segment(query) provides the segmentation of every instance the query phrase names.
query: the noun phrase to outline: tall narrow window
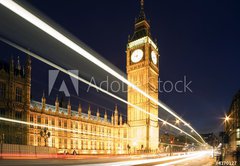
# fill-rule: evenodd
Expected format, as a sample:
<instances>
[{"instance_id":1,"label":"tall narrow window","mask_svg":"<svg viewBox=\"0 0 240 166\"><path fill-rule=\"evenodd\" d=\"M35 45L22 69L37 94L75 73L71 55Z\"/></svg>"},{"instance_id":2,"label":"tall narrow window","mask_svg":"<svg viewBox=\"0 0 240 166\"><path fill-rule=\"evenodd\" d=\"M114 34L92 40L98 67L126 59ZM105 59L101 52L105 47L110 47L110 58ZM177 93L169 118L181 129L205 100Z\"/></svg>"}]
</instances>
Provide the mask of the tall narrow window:
<instances>
[{"instance_id":1,"label":"tall narrow window","mask_svg":"<svg viewBox=\"0 0 240 166\"><path fill-rule=\"evenodd\" d=\"M18 102L22 102L22 89L18 87L16 89L16 101Z\"/></svg>"},{"instance_id":2,"label":"tall narrow window","mask_svg":"<svg viewBox=\"0 0 240 166\"><path fill-rule=\"evenodd\" d=\"M34 118L32 114L30 116L30 123L34 123ZM33 128L33 125L30 125L30 128Z\"/></svg>"},{"instance_id":3,"label":"tall narrow window","mask_svg":"<svg viewBox=\"0 0 240 166\"><path fill-rule=\"evenodd\" d=\"M78 122L75 122L75 128L78 129Z\"/></svg>"},{"instance_id":4,"label":"tall narrow window","mask_svg":"<svg viewBox=\"0 0 240 166\"><path fill-rule=\"evenodd\" d=\"M39 123L40 125L41 121L41 116L37 116L37 123Z\"/></svg>"},{"instance_id":5,"label":"tall narrow window","mask_svg":"<svg viewBox=\"0 0 240 166\"><path fill-rule=\"evenodd\" d=\"M37 123L40 124L41 124L41 116L37 116ZM36 128L41 129L41 127L39 126Z\"/></svg>"},{"instance_id":6,"label":"tall narrow window","mask_svg":"<svg viewBox=\"0 0 240 166\"><path fill-rule=\"evenodd\" d=\"M61 120L58 121L58 126L61 127Z\"/></svg>"},{"instance_id":7,"label":"tall narrow window","mask_svg":"<svg viewBox=\"0 0 240 166\"><path fill-rule=\"evenodd\" d=\"M15 112L15 118L18 119L22 119L22 112L17 112L19 111Z\"/></svg>"},{"instance_id":8,"label":"tall narrow window","mask_svg":"<svg viewBox=\"0 0 240 166\"><path fill-rule=\"evenodd\" d=\"M48 118L46 116L45 120L45 124L48 125Z\"/></svg>"},{"instance_id":9,"label":"tall narrow window","mask_svg":"<svg viewBox=\"0 0 240 166\"><path fill-rule=\"evenodd\" d=\"M0 115L4 116L6 112L5 109L0 109Z\"/></svg>"},{"instance_id":10,"label":"tall narrow window","mask_svg":"<svg viewBox=\"0 0 240 166\"><path fill-rule=\"evenodd\" d=\"M55 118L53 118L52 121L52 126L55 126Z\"/></svg>"},{"instance_id":11,"label":"tall narrow window","mask_svg":"<svg viewBox=\"0 0 240 166\"><path fill-rule=\"evenodd\" d=\"M4 99L5 98L6 90L6 84L2 82L0 82L0 99Z\"/></svg>"},{"instance_id":12,"label":"tall narrow window","mask_svg":"<svg viewBox=\"0 0 240 166\"><path fill-rule=\"evenodd\" d=\"M67 121L65 119L64 124L64 128L67 128Z\"/></svg>"}]
</instances>

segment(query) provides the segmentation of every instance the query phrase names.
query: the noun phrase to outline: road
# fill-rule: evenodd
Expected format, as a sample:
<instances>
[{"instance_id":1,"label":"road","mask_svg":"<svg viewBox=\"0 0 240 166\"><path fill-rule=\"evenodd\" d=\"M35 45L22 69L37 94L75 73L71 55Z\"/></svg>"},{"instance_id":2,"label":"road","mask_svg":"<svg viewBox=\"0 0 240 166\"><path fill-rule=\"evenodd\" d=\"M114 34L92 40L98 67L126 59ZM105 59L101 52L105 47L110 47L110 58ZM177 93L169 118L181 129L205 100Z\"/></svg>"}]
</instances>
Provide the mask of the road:
<instances>
[{"instance_id":1,"label":"road","mask_svg":"<svg viewBox=\"0 0 240 166\"><path fill-rule=\"evenodd\" d=\"M3 166L8 166L12 165L25 166L31 165L35 166L46 165L53 166L55 165L62 166L60 165L78 166L82 165L87 166L211 166L215 165L214 159L211 158L209 152L196 152L191 154L172 156L171 157L167 156L158 158L127 157L110 157L100 158L102 157L91 159L92 158L84 159L33 159L25 160L27 159L15 160L0 160L0 165Z\"/></svg>"}]
</instances>

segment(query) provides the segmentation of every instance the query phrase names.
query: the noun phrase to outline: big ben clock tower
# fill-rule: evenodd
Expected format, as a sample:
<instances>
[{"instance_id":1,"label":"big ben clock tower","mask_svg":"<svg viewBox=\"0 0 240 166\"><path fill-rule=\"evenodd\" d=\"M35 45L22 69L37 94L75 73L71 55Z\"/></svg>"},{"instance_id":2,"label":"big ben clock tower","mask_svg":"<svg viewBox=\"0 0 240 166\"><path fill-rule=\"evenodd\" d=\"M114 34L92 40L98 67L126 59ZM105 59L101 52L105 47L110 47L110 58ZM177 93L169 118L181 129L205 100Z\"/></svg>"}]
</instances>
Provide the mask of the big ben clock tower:
<instances>
[{"instance_id":1,"label":"big ben clock tower","mask_svg":"<svg viewBox=\"0 0 240 166\"><path fill-rule=\"evenodd\" d=\"M135 22L135 27L133 35L129 39L127 46L127 75L128 81L132 82L142 90L158 101L158 87L159 65L159 57L158 48L155 42L153 42L150 31L150 26L146 19L144 11L144 4L143 0L141 0L141 10L139 15ZM141 94L129 86L127 100L131 103L156 116L152 116L141 111L128 105L128 109L127 113L128 117L129 133L129 144L132 151L141 150L155 150L158 148L159 134L159 130L158 119L155 117L158 117L158 106L149 99L145 97Z\"/></svg>"}]
</instances>

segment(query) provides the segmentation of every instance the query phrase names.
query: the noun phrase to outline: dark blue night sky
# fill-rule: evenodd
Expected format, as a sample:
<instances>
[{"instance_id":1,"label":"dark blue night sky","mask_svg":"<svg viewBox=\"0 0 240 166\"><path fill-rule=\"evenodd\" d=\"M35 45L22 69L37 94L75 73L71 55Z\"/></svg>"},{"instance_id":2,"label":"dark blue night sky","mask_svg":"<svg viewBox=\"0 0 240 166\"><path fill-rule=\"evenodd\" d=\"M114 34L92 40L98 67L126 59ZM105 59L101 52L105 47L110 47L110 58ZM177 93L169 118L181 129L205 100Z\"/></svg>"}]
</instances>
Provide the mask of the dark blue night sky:
<instances>
[{"instance_id":1,"label":"dark blue night sky","mask_svg":"<svg viewBox=\"0 0 240 166\"><path fill-rule=\"evenodd\" d=\"M240 89L240 20L240 2L236 0L210 0L198 0L194 1L190 0L181 1L177 0L145 0L145 11L147 18L150 22L152 35L157 38L160 54L160 76L161 80L169 80L174 82L181 79L186 76L189 81L192 81L191 87L193 93L188 92L180 94L176 93L160 93L160 99L172 108L201 133L221 131L222 127L220 118L228 111L233 95ZM94 0L84 1L71 0L73 1L45 0L33 0L26 1L79 39L108 60L124 72L126 71L125 66L126 57L125 53L128 36L133 33L135 17L139 15L140 5L139 0L104 0L98 1ZM1 43L0 49L2 58L6 54L12 54L12 50ZM39 63L34 62L33 70L39 67ZM37 82L39 78L34 71L33 77ZM36 98L40 99L41 91ZM98 102L91 98L92 102ZM35 88L38 90L44 88ZM103 105L105 103L97 103Z\"/></svg>"}]
</instances>

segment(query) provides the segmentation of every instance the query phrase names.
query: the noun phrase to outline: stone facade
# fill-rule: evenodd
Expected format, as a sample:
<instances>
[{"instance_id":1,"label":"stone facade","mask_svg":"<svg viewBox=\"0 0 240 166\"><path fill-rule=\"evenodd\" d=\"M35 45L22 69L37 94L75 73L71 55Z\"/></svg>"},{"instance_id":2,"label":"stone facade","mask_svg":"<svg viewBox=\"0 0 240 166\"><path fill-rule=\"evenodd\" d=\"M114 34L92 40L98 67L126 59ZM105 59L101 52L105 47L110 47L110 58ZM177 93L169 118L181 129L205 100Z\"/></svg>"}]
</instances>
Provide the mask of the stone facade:
<instances>
[{"instance_id":1,"label":"stone facade","mask_svg":"<svg viewBox=\"0 0 240 166\"><path fill-rule=\"evenodd\" d=\"M101 116L98 109L96 115L92 114L91 106L88 109L88 114L82 112L81 104L79 106L77 111L72 110L70 102L68 103L67 108L61 108L57 97L56 100L55 105L50 105L46 103L46 99L43 95L41 103L30 99L31 89L31 61L28 55L25 67L21 67L19 58L16 65L11 57L10 64L1 62L0 75L0 111L1 117L17 120L29 123L28 125L1 121L0 125L1 143L18 144L38 146L45 146L45 142L40 133L42 131L46 128L48 133L50 131L50 137L46 139L46 146L50 147L57 148L59 153L73 153L74 149L78 154L120 154L127 153L128 133L128 126L123 122L122 117L119 113L116 105L114 113L109 121L107 113L102 117Z\"/></svg>"},{"instance_id":2,"label":"stone facade","mask_svg":"<svg viewBox=\"0 0 240 166\"><path fill-rule=\"evenodd\" d=\"M224 124L225 126L225 132L228 136L229 148L231 151L235 151L238 146L240 146L240 91L238 91L238 92L234 97L232 101L231 105L227 114L227 120L226 118Z\"/></svg>"},{"instance_id":3,"label":"stone facade","mask_svg":"<svg viewBox=\"0 0 240 166\"><path fill-rule=\"evenodd\" d=\"M9 63L0 62L0 116L23 121L27 121L27 113L30 109L31 77L31 61L28 55L25 67L21 67L19 57L16 64L12 57ZM6 122L1 121L0 126L0 138L1 142L7 143L20 144L27 144L27 127L23 125Z\"/></svg>"}]
</instances>

